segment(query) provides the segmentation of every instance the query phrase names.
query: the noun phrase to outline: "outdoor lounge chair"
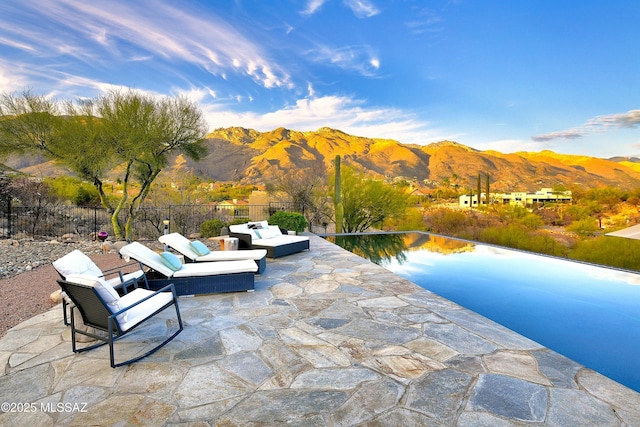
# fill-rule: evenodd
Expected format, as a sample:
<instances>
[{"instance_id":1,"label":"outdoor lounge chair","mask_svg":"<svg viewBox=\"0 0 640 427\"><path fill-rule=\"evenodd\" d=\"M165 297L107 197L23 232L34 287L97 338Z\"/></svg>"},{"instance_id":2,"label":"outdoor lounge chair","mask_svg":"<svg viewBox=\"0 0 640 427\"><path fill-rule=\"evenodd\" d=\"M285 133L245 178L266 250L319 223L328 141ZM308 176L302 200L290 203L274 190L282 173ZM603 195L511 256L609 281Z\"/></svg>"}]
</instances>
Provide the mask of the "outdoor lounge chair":
<instances>
[{"instance_id":1,"label":"outdoor lounge chair","mask_svg":"<svg viewBox=\"0 0 640 427\"><path fill-rule=\"evenodd\" d=\"M112 368L133 363L153 353L165 345L179 334L184 329L180 313L176 294L173 285L169 285L155 292L145 289L138 288L121 297L113 288L101 278L89 275L69 275L66 280L59 278L58 283L67 297L71 300L71 327L72 349L74 353L83 352L108 344L110 353L110 364ZM175 308L179 329L162 342L143 354L119 363L115 363L115 355L114 342L159 313L173 305ZM78 349L76 338L77 333L89 337L101 342ZM76 310L80 312L81 318L84 325L106 333L106 335L77 329L75 315Z\"/></svg>"},{"instance_id":2,"label":"outdoor lounge chair","mask_svg":"<svg viewBox=\"0 0 640 427\"><path fill-rule=\"evenodd\" d=\"M179 233L176 232L161 236L157 239L162 243L183 255L186 262L200 262L227 261L249 259L254 260L258 267L258 274L260 274L266 269L266 261L267 251L263 249L236 251L210 251L203 243L196 241L191 241Z\"/></svg>"},{"instance_id":3,"label":"outdoor lounge chair","mask_svg":"<svg viewBox=\"0 0 640 427\"><path fill-rule=\"evenodd\" d=\"M279 227L275 225L268 225L267 221L262 221L258 222L250 222L245 224L229 225L230 237L235 237L239 239L239 249L266 249L268 258L275 258L310 249L309 242L309 237L305 236L282 234Z\"/></svg>"},{"instance_id":4,"label":"outdoor lounge chair","mask_svg":"<svg viewBox=\"0 0 640 427\"><path fill-rule=\"evenodd\" d=\"M211 293L243 291L254 290L254 277L258 267L254 261L249 259L229 261L189 263L182 264L175 255L168 252L157 253L148 247L138 242L133 242L120 249L120 253L126 260L133 259L140 263L141 267L145 266L149 269L146 273L147 283L151 289L159 289L171 283L174 284L177 295L193 295Z\"/></svg>"},{"instance_id":5,"label":"outdoor lounge chair","mask_svg":"<svg viewBox=\"0 0 640 427\"><path fill-rule=\"evenodd\" d=\"M76 274L86 274L104 278L107 284L111 285L115 289L120 289L125 295L128 291L128 287L133 285L136 289L140 281L145 282L145 286L148 288L145 281L146 279L142 268L133 272L123 274L119 267L103 271L85 254L81 251L76 249L51 263L62 279L66 279L69 275ZM66 301L63 297L63 316L64 324L68 326L67 305ZM107 277L115 274L116 276L109 279Z\"/></svg>"}]
</instances>

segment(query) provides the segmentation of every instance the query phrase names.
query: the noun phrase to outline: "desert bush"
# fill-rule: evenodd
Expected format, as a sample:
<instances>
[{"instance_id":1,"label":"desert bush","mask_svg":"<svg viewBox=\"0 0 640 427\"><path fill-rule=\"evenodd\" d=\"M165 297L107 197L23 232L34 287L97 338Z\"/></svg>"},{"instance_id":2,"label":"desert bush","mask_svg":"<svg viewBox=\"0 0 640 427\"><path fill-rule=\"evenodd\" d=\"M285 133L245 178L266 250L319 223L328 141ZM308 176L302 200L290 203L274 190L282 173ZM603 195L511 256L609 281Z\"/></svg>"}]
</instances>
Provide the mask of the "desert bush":
<instances>
[{"instance_id":1,"label":"desert bush","mask_svg":"<svg viewBox=\"0 0 640 427\"><path fill-rule=\"evenodd\" d=\"M493 227L480 231L479 240L484 242L517 249L557 256L566 256L567 249L564 246L548 235L532 232L520 225L513 224L506 227Z\"/></svg>"},{"instance_id":2,"label":"desert bush","mask_svg":"<svg viewBox=\"0 0 640 427\"><path fill-rule=\"evenodd\" d=\"M640 271L640 259L637 255L640 251L640 241L631 239L606 236L601 236L596 238L579 241L569 253L569 257L573 259L621 268Z\"/></svg>"},{"instance_id":3,"label":"desert bush","mask_svg":"<svg viewBox=\"0 0 640 427\"><path fill-rule=\"evenodd\" d=\"M216 237L221 235L221 229L228 224L217 218L213 218L215 219L210 219L203 222L200 226L200 233L202 238Z\"/></svg>"},{"instance_id":4,"label":"desert bush","mask_svg":"<svg viewBox=\"0 0 640 427\"><path fill-rule=\"evenodd\" d=\"M290 230L298 232L303 232L307 225L307 222L303 215L299 213L282 211L278 211L269 217L268 222L271 225L277 225L283 229Z\"/></svg>"}]
</instances>

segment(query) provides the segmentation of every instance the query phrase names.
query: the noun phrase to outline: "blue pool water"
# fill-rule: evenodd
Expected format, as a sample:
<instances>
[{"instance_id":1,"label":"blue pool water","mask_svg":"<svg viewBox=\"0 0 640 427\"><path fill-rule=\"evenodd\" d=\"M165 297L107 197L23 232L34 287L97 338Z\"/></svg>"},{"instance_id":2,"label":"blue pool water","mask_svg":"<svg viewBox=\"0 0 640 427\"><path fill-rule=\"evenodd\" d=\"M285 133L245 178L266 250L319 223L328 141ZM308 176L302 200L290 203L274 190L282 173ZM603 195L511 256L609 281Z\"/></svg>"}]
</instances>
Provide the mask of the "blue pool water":
<instances>
[{"instance_id":1,"label":"blue pool water","mask_svg":"<svg viewBox=\"0 0 640 427\"><path fill-rule=\"evenodd\" d=\"M419 233L410 233L403 235L377 235L392 243L365 243L358 235L359 243L345 243L339 239L336 243L389 269L426 289L468 308L635 390L640 392L640 275L633 273L459 240Z\"/></svg>"}]
</instances>

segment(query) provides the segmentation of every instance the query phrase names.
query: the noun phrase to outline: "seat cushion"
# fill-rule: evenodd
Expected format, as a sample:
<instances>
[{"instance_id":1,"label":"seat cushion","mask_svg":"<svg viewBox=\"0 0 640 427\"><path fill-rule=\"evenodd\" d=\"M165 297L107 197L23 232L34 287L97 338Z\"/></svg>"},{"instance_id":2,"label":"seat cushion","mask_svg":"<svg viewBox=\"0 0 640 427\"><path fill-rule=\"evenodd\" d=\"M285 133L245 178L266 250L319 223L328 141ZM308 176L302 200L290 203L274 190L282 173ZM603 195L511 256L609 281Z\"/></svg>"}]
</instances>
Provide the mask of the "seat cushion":
<instances>
[{"instance_id":1,"label":"seat cushion","mask_svg":"<svg viewBox=\"0 0 640 427\"><path fill-rule=\"evenodd\" d=\"M183 265L182 268L174 273L173 277L178 278L199 277L225 274L257 272L258 267L254 261L249 259L244 259L240 260L207 262L188 263Z\"/></svg>"},{"instance_id":2,"label":"seat cushion","mask_svg":"<svg viewBox=\"0 0 640 427\"><path fill-rule=\"evenodd\" d=\"M160 292L148 300L126 311L126 318L122 321L118 320L121 331L125 331L131 328L147 318L153 313L165 305L172 301L173 296L172 292ZM120 304L124 307L128 307L154 293L154 291L138 288L122 297Z\"/></svg>"}]
</instances>

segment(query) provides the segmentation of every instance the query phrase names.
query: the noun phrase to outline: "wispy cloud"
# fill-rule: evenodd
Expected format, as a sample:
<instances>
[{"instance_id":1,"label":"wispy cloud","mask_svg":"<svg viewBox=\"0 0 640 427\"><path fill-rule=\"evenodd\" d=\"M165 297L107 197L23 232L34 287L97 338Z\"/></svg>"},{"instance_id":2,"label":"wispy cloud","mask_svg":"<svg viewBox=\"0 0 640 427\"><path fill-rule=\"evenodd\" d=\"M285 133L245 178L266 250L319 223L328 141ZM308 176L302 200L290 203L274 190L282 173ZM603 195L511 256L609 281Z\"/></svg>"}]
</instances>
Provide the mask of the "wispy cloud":
<instances>
[{"instance_id":1,"label":"wispy cloud","mask_svg":"<svg viewBox=\"0 0 640 427\"><path fill-rule=\"evenodd\" d=\"M357 17L362 18L368 18L376 15L380 13L378 9L372 2L365 0L344 0L345 5L350 8Z\"/></svg>"},{"instance_id":2,"label":"wispy cloud","mask_svg":"<svg viewBox=\"0 0 640 427\"><path fill-rule=\"evenodd\" d=\"M613 128L631 128L640 126L640 110L630 110L625 113L611 114L603 116L598 116L591 119L581 126L566 130L553 132L532 136L531 139L538 142L549 141L556 139L576 139L596 133L601 133Z\"/></svg>"},{"instance_id":3,"label":"wispy cloud","mask_svg":"<svg viewBox=\"0 0 640 427\"><path fill-rule=\"evenodd\" d=\"M305 16L309 16L312 15L318 11L326 1L327 0L309 0L306 5L306 6L300 13Z\"/></svg>"},{"instance_id":4,"label":"wispy cloud","mask_svg":"<svg viewBox=\"0 0 640 427\"><path fill-rule=\"evenodd\" d=\"M369 18L380 13L379 9L370 1L364 0L343 0L344 5L350 9L357 18ZM310 16L318 12L327 1L328 0L308 0L304 9L299 13L304 16Z\"/></svg>"},{"instance_id":5,"label":"wispy cloud","mask_svg":"<svg viewBox=\"0 0 640 427\"><path fill-rule=\"evenodd\" d=\"M429 128L429 124L418 120L413 114L395 108L379 107L367 107L363 101L343 96L327 96L315 97L311 96L306 98L297 100L294 104L281 109L263 114L252 112L231 112L222 104L204 103L200 105L212 129L234 126L248 127L261 131L268 131L281 126L302 131L311 131L325 126L341 130L354 135L369 137L394 139L404 143L427 144L444 138L434 130Z\"/></svg>"},{"instance_id":6,"label":"wispy cloud","mask_svg":"<svg viewBox=\"0 0 640 427\"><path fill-rule=\"evenodd\" d=\"M109 2L109 8L100 3L96 4L66 0L43 0L32 6L31 13L50 26L56 25L56 33L64 37L50 37L46 28L38 29L34 27L22 30L12 38L14 44L30 45L35 43L41 53L49 52L81 58L87 63L99 64L106 61L135 59L151 55L168 62L185 62L201 68L214 75L222 76L226 73L244 74L266 88L292 86L289 75L258 46L233 27L215 15L172 5L171 4L145 1L129 2ZM87 46L87 40L94 42Z\"/></svg>"},{"instance_id":7,"label":"wispy cloud","mask_svg":"<svg viewBox=\"0 0 640 427\"><path fill-rule=\"evenodd\" d=\"M328 46L321 46L307 52L308 57L315 62L333 65L345 70L356 72L364 76L370 77L375 76L381 65L379 58L372 53L371 47L364 45L358 46L348 46L337 48L332 48Z\"/></svg>"}]
</instances>

